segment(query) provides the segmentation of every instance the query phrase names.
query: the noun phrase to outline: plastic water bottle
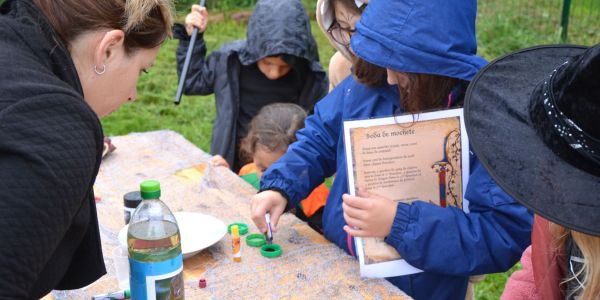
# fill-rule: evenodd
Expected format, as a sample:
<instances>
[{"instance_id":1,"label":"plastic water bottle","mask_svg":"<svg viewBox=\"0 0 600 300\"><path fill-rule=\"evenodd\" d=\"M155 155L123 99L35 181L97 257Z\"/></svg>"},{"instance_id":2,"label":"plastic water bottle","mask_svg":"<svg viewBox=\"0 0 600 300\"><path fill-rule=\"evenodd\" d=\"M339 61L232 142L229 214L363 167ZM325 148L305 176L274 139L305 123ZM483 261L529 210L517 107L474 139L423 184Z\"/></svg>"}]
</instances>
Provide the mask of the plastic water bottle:
<instances>
[{"instance_id":1,"label":"plastic water bottle","mask_svg":"<svg viewBox=\"0 0 600 300\"><path fill-rule=\"evenodd\" d=\"M130 269L130 286L132 299L147 299L151 300L160 299L184 299L183 270L183 263L179 229L175 218L171 211L160 199L160 183L155 180L148 180L141 183L140 188L141 195L144 200L138 206L134 212L129 223L127 240Z\"/></svg>"}]
</instances>

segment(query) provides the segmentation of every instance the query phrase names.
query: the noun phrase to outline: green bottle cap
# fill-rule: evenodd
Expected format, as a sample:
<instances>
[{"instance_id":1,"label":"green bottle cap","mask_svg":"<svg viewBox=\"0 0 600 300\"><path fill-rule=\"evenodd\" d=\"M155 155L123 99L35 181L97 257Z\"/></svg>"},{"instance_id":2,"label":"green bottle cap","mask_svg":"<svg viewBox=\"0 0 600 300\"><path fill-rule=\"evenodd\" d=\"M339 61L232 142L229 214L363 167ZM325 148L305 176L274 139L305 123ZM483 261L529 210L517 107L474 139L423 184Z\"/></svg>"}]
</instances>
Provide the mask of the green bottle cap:
<instances>
[{"instance_id":1,"label":"green bottle cap","mask_svg":"<svg viewBox=\"0 0 600 300\"><path fill-rule=\"evenodd\" d=\"M141 197L146 200L147 199L156 199L160 198L161 194L160 185L159 181L155 180L144 180L140 185L140 189Z\"/></svg>"},{"instance_id":2,"label":"green bottle cap","mask_svg":"<svg viewBox=\"0 0 600 300\"><path fill-rule=\"evenodd\" d=\"M274 258L280 256L282 253L282 249L280 245L276 244L266 244L261 247L261 248L260 252L262 256L269 258Z\"/></svg>"},{"instance_id":3,"label":"green bottle cap","mask_svg":"<svg viewBox=\"0 0 600 300\"><path fill-rule=\"evenodd\" d=\"M267 243L266 242L264 234L256 233L252 233L254 234L249 234L246 238L246 243L248 246L255 247L260 247Z\"/></svg>"}]
</instances>

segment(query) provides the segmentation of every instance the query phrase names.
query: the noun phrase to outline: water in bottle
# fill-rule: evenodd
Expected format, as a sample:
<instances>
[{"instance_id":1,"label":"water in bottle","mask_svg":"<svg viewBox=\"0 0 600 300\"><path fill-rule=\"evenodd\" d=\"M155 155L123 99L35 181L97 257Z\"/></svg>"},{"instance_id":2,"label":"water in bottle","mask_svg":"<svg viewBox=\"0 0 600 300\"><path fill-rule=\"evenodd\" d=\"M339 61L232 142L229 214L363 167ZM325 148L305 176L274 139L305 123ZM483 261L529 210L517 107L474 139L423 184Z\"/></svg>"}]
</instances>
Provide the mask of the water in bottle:
<instances>
[{"instance_id":1,"label":"water in bottle","mask_svg":"<svg viewBox=\"0 0 600 300\"><path fill-rule=\"evenodd\" d=\"M127 240L130 266L130 275L131 295L133 300L142 299L184 299L183 270L183 263L179 229L175 218L171 211L160 199L160 182L153 180L143 181L140 187L141 196L144 200L138 206L134 212L129 223Z\"/></svg>"}]
</instances>

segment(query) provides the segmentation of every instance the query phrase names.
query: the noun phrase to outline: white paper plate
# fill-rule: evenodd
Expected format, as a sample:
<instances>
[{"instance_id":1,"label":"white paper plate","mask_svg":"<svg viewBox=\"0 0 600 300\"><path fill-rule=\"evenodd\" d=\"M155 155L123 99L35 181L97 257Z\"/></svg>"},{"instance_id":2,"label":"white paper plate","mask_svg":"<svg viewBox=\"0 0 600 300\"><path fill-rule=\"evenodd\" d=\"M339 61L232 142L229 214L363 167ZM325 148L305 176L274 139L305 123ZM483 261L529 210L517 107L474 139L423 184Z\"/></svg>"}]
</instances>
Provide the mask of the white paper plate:
<instances>
[{"instance_id":1,"label":"white paper plate","mask_svg":"<svg viewBox=\"0 0 600 300\"><path fill-rule=\"evenodd\" d=\"M202 250L218 242L226 233L227 229L224 223L215 217L199 213L187 212L175 212L174 215L177 221L180 230L183 258L186 259L196 254ZM120 245L127 247L127 233L128 225L126 225L119 231L118 238Z\"/></svg>"}]
</instances>

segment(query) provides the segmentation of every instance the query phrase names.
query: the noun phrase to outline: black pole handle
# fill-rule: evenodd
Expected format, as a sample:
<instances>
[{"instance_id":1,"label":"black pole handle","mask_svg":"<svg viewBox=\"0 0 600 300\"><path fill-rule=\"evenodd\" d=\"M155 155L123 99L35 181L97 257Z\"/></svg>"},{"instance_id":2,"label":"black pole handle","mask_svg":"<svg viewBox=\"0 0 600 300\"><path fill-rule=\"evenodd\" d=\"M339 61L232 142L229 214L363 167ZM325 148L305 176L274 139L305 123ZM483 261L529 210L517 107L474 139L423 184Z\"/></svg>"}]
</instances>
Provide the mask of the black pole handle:
<instances>
[{"instance_id":1,"label":"black pole handle","mask_svg":"<svg viewBox=\"0 0 600 300\"><path fill-rule=\"evenodd\" d=\"M177 91L176 96L174 101L175 105L179 105L180 103L183 91L183 88L189 67L190 62L195 43L199 29L195 27L192 33L190 42L187 51L179 82ZM205 0L200 0L199 5L204 8L205 5Z\"/></svg>"}]
</instances>

